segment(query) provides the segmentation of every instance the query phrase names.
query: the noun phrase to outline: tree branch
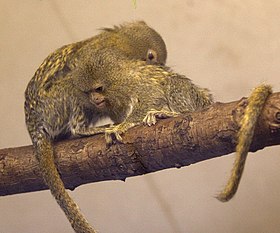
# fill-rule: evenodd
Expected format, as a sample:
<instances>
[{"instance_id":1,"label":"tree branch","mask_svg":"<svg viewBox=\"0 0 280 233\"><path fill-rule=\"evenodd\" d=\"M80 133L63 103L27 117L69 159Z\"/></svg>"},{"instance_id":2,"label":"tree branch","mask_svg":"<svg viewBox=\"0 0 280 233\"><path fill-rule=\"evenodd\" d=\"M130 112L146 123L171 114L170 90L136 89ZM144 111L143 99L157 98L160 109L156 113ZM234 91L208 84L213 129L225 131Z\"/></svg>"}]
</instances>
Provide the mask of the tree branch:
<instances>
[{"instance_id":1,"label":"tree branch","mask_svg":"<svg viewBox=\"0 0 280 233\"><path fill-rule=\"evenodd\" d=\"M55 145L55 150L57 165L66 187L72 190L81 184L107 180L124 180L128 177L140 175L168 168L186 166L198 162L234 152L236 144L236 135L239 128L239 123L248 101L244 98L239 101L228 103L216 103L206 110L184 115L172 119L160 120L154 127L139 126L130 130L123 136L124 144L116 144L106 149L104 136L100 135L61 142ZM47 189L41 177L39 167L34 155L33 146L25 146L16 148L0 149L0 196L42 190ZM280 93L274 93L269 98L257 124L254 138L250 150L254 152L268 146L280 144Z\"/></svg>"}]
</instances>

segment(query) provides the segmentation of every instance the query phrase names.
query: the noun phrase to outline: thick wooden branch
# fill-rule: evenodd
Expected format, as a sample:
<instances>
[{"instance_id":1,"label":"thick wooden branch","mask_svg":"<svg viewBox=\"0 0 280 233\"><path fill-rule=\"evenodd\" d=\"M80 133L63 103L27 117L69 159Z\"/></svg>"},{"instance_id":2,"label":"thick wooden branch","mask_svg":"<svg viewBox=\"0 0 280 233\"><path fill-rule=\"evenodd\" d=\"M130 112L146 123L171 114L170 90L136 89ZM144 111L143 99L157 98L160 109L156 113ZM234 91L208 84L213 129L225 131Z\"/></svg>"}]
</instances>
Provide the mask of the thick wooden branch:
<instances>
[{"instance_id":1,"label":"thick wooden branch","mask_svg":"<svg viewBox=\"0 0 280 233\"><path fill-rule=\"evenodd\" d=\"M228 103L216 103L206 110L185 115L170 119L160 120L154 127L140 126L130 130L123 136L124 144L119 144L106 148L103 135L60 142L55 147L57 165L66 187L72 190L77 186L87 183L108 180L124 180L128 177L140 175L168 168L186 166L201 161L224 155L234 151L236 144L236 134L239 128L239 122L248 101L244 98L239 101ZM47 189L42 180L32 146L4 149L0 150L0 196L42 190ZM274 93L269 98L258 122L250 151L256 151L268 146L280 144L280 93Z\"/></svg>"}]
</instances>

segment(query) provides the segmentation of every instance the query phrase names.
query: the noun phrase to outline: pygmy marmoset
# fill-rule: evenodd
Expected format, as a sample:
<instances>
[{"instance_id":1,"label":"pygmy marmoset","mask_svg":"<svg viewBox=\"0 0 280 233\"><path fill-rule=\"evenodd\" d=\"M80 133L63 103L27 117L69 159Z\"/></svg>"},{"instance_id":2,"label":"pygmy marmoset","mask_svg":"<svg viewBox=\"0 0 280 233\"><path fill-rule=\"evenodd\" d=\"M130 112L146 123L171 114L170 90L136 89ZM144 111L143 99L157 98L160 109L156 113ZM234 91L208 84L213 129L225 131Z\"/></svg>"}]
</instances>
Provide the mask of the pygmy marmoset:
<instances>
[{"instance_id":1,"label":"pygmy marmoset","mask_svg":"<svg viewBox=\"0 0 280 233\"><path fill-rule=\"evenodd\" d=\"M91 232L96 232L88 223L81 213L78 207L66 191L54 163L53 146L53 142L65 138L77 136L76 132L80 132L85 133L89 127L93 126L100 117L105 116L94 111L95 109L86 94L77 89L69 75L75 70L79 61L87 54L94 50L98 50L102 51L103 48L110 48L118 51L120 55L132 60L142 60L147 64L164 64L167 56L165 44L160 35L154 30L141 21L129 23L110 29L106 28L98 35L89 39L64 46L50 54L42 63L29 83L25 92L25 114L27 127L34 146L44 180L48 187L60 206L62 208L75 231L80 233Z\"/></svg>"}]
</instances>

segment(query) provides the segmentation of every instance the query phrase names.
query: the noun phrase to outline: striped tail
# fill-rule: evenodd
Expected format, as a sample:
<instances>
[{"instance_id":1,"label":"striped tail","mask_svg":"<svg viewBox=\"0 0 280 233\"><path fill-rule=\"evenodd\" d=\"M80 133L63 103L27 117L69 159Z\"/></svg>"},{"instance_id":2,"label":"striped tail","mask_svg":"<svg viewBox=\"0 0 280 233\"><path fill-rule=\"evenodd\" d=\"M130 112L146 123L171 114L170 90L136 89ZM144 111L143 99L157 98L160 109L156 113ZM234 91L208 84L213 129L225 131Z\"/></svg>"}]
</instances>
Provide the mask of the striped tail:
<instances>
[{"instance_id":1,"label":"striped tail","mask_svg":"<svg viewBox=\"0 0 280 233\"><path fill-rule=\"evenodd\" d=\"M243 118L240 123L241 123L241 127L238 133L238 140L236 148L236 157L231 174L227 184L223 190L216 198L223 202L229 201L233 197L237 191L242 175L244 168L247 156L254 134L256 123L263 109L265 103L269 95L272 94L272 90L271 86L263 84L255 88L248 99L248 104L245 110Z\"/></svg>"},{"instance_id":2,"label":"striped tail","mask_svg":"<svg viewBox=\"0 0 280 233\"><path fill-rule=\"evenodd\" d=\"M81 213L77 205L69 195L65 188L63 183L58 172L54 162L53 149L52 142L46 138L41 138L39 142L36 147L37 151L37 158L41 169L42 175L47 186L49 187L52 194L61 208L64 212L71 224L76 233L97 233L90 225L85 218Z\"/></svg>"}]
</instances>

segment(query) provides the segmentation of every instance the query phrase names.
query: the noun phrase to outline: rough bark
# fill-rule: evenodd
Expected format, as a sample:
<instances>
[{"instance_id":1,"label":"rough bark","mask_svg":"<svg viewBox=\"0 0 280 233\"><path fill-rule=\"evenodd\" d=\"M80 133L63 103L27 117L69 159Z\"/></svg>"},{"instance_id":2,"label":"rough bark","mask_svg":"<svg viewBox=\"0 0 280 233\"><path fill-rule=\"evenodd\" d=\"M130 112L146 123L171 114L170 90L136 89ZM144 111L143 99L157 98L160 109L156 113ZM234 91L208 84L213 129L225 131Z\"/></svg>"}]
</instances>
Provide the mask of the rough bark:
<instances>
[{"instance_id":1,"label":"rough bark","mask_svg":"<svg viewBox=\"0 0 280 233\"><path fill-rule=\"evenodd\" d=\"M55 149L56 159L58 168L66 187L72 190L81 184L107 180L124 180L128 177L140 175L168 168L186 166L198 162L234 152L236 144L236 135L239 128L239 122L248 101L244 98L239 101L228 103L216 103L206 110L185 115L170 119L160 120L154 127L139 126L130 130L123 136L124 144L117 144L107 148L106 147L103 135L64 141L56 144ZM47 189L42 180L32 146L25 146L16 148L0 149L0 196L42 190ZM268 100L257 124L253 141L250 151L254 152L268 146L280 144L280 93L273 93Z\"/></svg>"}]
</instances>

